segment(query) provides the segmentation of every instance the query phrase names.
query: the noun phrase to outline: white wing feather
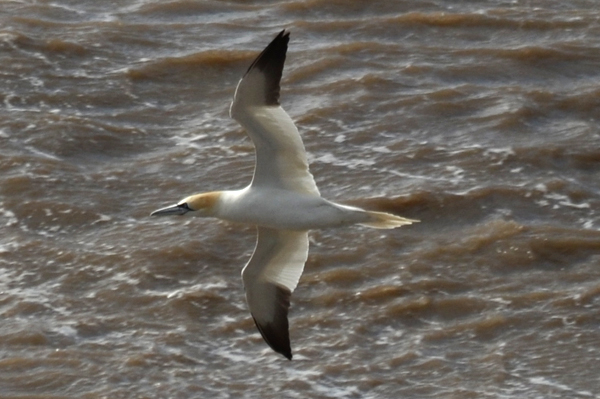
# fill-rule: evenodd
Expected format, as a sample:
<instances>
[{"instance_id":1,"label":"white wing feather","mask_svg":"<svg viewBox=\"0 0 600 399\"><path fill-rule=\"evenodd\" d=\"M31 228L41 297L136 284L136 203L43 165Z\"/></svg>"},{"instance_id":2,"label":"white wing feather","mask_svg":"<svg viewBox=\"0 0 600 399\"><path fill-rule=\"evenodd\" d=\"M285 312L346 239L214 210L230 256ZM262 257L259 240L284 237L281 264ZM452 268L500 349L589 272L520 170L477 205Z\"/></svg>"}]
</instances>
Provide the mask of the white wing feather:
<instances>
[{"instance_id":1,"label":"white wing feather","mask_svg":"<svg viewBox=\"0 0 600 399\"><path fill-rule=\"evenodd\" d=\"M259 107L243 107L232 115L246 130L254 143L256 154L256 164L252 186L263 188L278 188L316 195L320 195L313 177L310 172L304 146L298 131L289 115L279 106L263 106Z\"/></svg>"}]
</instances>

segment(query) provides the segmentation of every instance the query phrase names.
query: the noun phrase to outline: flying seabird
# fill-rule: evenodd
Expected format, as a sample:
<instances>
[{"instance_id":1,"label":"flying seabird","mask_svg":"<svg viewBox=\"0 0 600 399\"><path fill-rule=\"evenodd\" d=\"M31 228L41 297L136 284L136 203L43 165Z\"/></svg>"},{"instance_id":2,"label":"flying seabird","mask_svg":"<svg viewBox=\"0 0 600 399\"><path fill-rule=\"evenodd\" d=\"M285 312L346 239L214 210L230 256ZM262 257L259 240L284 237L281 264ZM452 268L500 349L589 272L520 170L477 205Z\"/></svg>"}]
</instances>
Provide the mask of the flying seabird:
<instances>
[{"instance_id":1,"label":"flying seabird","mask_svg":"<svg viewBox=\"0 0 600 399\"><path fill-rule=\"evenodd\" d=\"M213 217L228 221L257 226L257 242L253 255L242 271L242 278L249 308L256 325L267 344L275 351L292 360L292 354L289 336L288 313L291 294L297 285L307 259L309 245L308 230L321 228L340 227L356 224L381 229L390 229L414 223L418 221L387 213L364 210L359 208L335 203L322 198L309 168L304 146L295 124L279 103L280 84L290 33L282 30L254 61L238 84L230 109L230 116L243 126L253 142L256 153L256 165L251 183L243 189L211 192L192 195L173 205L151 212L152 216L192 214L203 217Z\"/></svg>"}]
</instances>

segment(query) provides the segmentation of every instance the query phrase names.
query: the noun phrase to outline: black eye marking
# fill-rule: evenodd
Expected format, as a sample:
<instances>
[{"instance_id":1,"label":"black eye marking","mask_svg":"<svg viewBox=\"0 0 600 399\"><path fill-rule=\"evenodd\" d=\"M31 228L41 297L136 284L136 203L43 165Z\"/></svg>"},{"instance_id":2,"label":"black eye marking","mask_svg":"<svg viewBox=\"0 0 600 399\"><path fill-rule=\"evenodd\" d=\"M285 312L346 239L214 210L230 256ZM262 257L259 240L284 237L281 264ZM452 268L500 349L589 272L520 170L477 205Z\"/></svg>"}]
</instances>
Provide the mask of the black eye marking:
<instances>
[{"instance_id":1,"label":"black eye marking","mask_svg":"<svg viewBox=\"0 0 600 399\"><path fill-rule=\"evenodd\" d=\"M192 210L188 205L187 203L184 203L176 205L180 208L182 208L188 211L191 211Z\"/></svg>"}]
</instances>

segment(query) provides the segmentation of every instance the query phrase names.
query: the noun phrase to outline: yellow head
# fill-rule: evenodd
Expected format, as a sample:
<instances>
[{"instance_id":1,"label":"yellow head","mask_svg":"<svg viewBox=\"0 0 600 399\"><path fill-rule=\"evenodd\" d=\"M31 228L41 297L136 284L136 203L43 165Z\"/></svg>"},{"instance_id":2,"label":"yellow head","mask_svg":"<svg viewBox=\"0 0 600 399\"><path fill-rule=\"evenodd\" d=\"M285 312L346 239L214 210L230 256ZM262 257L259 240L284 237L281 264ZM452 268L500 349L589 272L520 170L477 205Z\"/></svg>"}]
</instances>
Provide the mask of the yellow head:
<instances>
[{"instance_id":1,"label":"yellow head","mask_svg":"<svg viewBox=\"0 0 600 399\"><path fill-rule=\"evenodd\" d=\"M221 194L220 192L210 192L193 195L188 197L171 206L159 209L151 213L151 216L182 215L188 212L193 211L198 212L194 215L201 216L211 216L213 215Z\"/></svg>"}]
</instances>

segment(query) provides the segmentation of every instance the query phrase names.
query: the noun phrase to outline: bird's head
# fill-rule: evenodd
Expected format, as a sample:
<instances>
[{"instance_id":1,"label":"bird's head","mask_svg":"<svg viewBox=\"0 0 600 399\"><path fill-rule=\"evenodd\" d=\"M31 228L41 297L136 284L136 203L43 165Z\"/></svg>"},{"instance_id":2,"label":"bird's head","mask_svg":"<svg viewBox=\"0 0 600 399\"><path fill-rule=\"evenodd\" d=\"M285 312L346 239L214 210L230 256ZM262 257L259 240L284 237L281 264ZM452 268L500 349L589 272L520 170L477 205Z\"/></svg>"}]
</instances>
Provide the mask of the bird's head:
<instances>
[{"instance_id":1,"label":"bird's head","mask_svg":"<svg viewBox=\"0 0 600 399\"><path fill-rule=\"evenodd\" d=\"M204 217L212 216L213 215L220 196L220 192L210 192L208 193L203 193L190 196L178 202L177 204L159 209L151 213L150 216L182 215L188 212L194 212L194 215Z\"/></svg>"}]
</instances>

